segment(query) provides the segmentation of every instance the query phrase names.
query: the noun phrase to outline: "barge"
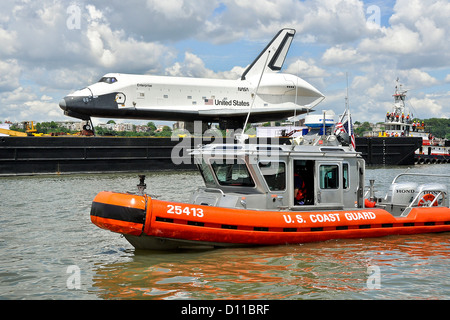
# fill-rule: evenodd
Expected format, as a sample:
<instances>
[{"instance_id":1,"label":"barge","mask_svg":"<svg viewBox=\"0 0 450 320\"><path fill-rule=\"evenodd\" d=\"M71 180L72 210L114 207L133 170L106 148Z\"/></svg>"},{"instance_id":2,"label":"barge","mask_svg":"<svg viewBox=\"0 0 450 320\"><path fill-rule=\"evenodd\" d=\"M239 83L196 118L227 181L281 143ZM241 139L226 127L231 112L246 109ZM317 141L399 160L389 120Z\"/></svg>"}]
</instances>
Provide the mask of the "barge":
<instances>
[{"instance_id":1,"label":"barge","mask_svg":"<svg viewBox=\"0 0 450 320\"><path fill-rule=\"evenodd\" d=\"M193 165L186 161L176 166L172 162L171 157L172 149L180 141L173 141L169 138L130 138L108 137L0 137L0 176L19 175L54 174L89 173L150 171L181 169L194 169Z\"/></svg>"}]
</instances>

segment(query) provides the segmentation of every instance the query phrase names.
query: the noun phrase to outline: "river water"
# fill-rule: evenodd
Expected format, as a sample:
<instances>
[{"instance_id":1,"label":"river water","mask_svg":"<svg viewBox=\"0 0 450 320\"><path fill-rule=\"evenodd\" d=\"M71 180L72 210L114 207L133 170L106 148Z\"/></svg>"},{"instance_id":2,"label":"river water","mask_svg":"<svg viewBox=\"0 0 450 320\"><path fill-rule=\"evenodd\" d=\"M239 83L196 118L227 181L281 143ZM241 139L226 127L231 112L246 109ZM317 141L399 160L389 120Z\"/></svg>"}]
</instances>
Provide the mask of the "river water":
<instances>
[{"instance_id":1,"label":"river water","mask_svg":"<svg viewBox=\"0 0 450 320\"><path fill-rule=\"evenodd\" d=\"M91 223L89 214L91 201L100 190L135 191L138 179L136 174L98 174L84 175L18 177L0 178L0 299L182 299L439 299L450 299L450 233L398 236L370 239L336 240L319 243L280 246L196 251L162 252L137 251L120 235L98 228ZM147 174L147 192L166 200L187 201L190 192L203 183L197 172L160 172ZM366 169L366 180L374 178L379 195L383 194L395 175L405 171L406 167L385 167ZM449 174L450 164L413 166L409 172Z\"/></svg>"}]
</instances>

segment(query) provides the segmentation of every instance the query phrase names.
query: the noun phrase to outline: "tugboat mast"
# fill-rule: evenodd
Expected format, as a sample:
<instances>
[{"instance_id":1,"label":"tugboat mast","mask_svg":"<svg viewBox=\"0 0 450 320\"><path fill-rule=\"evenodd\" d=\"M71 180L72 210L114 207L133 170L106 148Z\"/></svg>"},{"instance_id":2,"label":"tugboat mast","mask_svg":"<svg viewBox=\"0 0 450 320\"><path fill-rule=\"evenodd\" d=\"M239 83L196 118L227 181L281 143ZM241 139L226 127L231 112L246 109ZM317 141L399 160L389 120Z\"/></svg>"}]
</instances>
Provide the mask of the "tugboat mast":
<instances>
[{"instance_id":1,"label":"tugboat mast","mask_svg":"<svg viewBox=\"0 0 450 320\"><path fill-rule=\"evenodd\" d=\"M394 112L396 117L400 117L404 115L405 109L405 103L407 90L402 90L402 84L399 84L399 79L398 77L396 81L397 83L395 88L394 101Z\"/></svg>"}]
</instances>

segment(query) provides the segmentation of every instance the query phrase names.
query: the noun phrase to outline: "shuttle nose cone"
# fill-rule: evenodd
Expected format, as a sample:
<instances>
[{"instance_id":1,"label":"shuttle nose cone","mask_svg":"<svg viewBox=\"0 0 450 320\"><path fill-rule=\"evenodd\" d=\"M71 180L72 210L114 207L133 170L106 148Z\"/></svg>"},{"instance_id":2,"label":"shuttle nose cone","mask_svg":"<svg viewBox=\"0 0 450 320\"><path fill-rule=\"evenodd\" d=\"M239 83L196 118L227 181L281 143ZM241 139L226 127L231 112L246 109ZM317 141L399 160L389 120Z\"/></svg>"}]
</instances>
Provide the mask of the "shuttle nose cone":
<instances>
[{"instance_id":1,"label":"shuttle nose cone","mask_svg":"<svg viewBox=\"0 0 450 320\"><path fill-rule=\"evenodd\" d=\"M64 110L66 110L66 103L65 99L61 99L59 103L60 108Z\"/></svg>"}]
</instances>

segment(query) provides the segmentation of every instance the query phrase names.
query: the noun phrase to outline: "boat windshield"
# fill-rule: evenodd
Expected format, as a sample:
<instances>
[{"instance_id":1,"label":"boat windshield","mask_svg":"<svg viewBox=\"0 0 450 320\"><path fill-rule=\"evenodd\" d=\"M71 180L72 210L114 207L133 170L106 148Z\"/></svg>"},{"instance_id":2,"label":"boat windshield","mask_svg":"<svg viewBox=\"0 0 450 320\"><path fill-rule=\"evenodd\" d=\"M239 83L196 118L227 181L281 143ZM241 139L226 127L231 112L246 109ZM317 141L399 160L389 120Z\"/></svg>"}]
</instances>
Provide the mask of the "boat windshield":
<instances>
[{"instance_id":1,"label":"boat windshield","mask_svg":"<svg viewBox=\"0 0 450 320\"><path fill-rule=\"evenodd\" d=\"M268 186L271 191L278 191L286 189L286 185L285 162L273 162L267 161L269 162L259 162L258 165L265 179Z\"/></svg>"},{"instance_id":2,"label":"boat windshield","mask_svg":"<svg viewBox=\"0 0 450 320\"><path fill-rule=\"evenodd\" d=\"M225 186L237 186L254 187L255 184L249 172L246 163L241 159L221 159L219 160L214 160L211 162L211 166L218 181L220 185Z\"/></svg>"},{"instance_id":3,"label":"boat windshield","mask_svg":"<svg viewBox=\"0 0 450 320\"><path fill-rule=\"evenodd\" d=\"M216 183L214 179L214 176L211 170L202 158L202 161L199 165L198 163L198 167L202 176L206 186L209 187L213 186L212 187L216 185Z\"/></svg>"}]
</instances>

